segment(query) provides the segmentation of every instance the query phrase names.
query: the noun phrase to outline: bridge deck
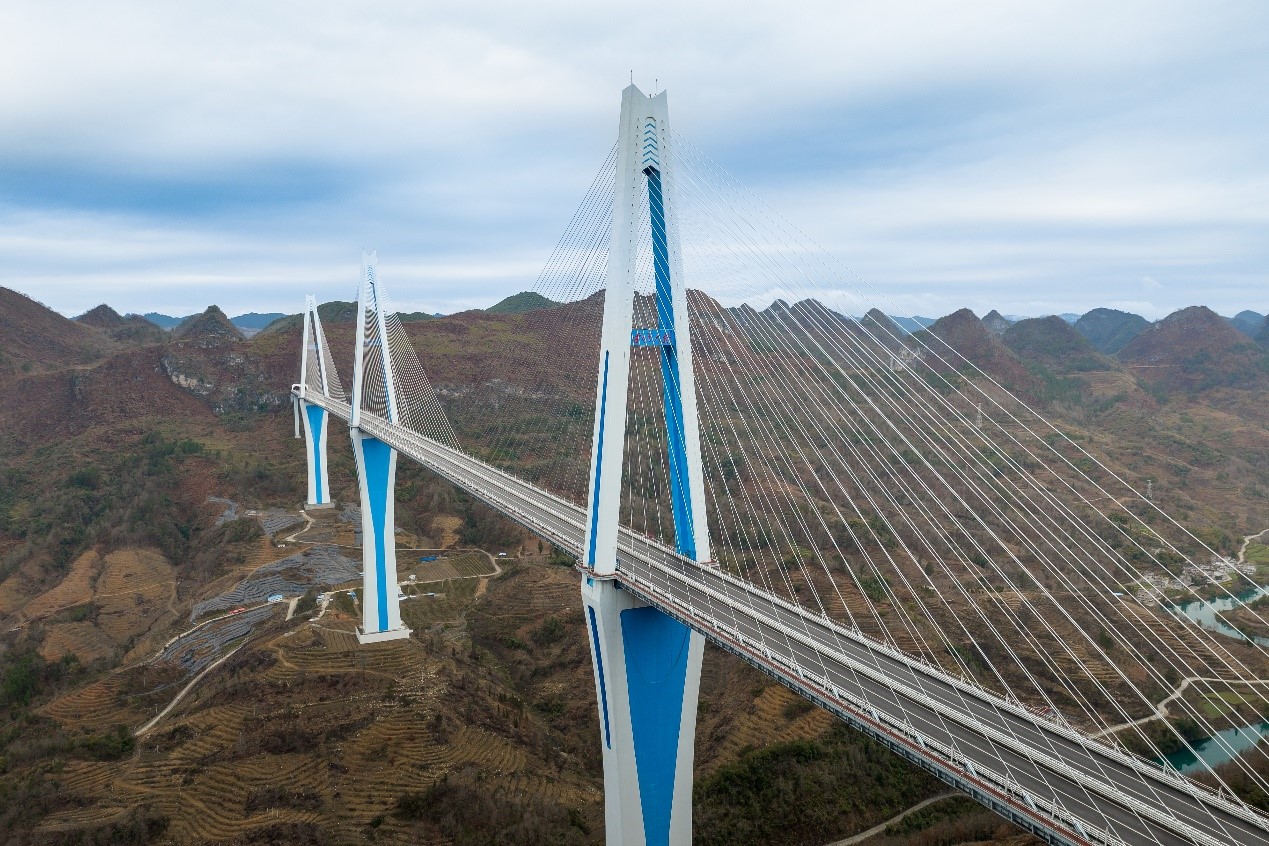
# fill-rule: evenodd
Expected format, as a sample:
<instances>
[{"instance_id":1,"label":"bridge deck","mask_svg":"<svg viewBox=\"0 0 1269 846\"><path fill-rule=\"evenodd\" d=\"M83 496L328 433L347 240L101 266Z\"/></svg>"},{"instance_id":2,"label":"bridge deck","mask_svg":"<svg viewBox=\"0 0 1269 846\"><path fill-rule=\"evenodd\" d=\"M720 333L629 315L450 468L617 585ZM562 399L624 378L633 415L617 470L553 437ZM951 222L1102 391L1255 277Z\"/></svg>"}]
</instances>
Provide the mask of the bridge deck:
<instances>
[{"instance_id":1,"label":"bridge deck","mask_svg":"<svg viewBox=\"0 0 1269 846\"><path fill-rule=\"evenodd\" d=\"M720 571L687 561L661 544L622 529L617 579L623 586L814 701L998 811L1055 843L1226 844L1269 846L1269 819L1178 775L1033 714L1027 710ZM565 549L580 552L585 514L580 507L405 428L363 414L362 429ZM305 396L347 421L349 405L326 398Z\"/></svg>"}]
</instances>

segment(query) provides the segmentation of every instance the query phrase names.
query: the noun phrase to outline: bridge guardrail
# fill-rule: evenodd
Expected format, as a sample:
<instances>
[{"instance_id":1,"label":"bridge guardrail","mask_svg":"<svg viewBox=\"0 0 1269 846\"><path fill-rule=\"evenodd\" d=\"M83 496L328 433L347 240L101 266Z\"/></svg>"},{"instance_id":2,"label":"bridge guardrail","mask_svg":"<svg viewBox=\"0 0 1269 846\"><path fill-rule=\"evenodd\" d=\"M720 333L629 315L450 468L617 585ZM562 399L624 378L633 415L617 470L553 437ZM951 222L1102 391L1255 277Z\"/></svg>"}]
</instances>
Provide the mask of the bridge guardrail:
<instances>
[{"instance_id":1,"label":"bridge guardrail","mask_svg":"<svg viewBox=\"0 0 1269 846\"><path fill-rule=\"evenodd\" d=\"M852 631L831 621L825 623L805 609L776 595L762 592L760 601L778 604L787 611L802 618L807 622L828 628L836 635L847 635L857 643L910 667L919 662L931 669L925 674L974 696L991 707L1007 710L1016 716L1041 724L1071 741L1092 749L1127 766L1142 776L1159 778L1196 797L1201 794L1224 810L1249 822L1263 825L1263 819L1244 805L1231 800L1226 794L1189 779L1174 771L1090 737L1063 721L1059 722L1049 717L1038 719L1020 702L1007 700L973 681L968 682L928 663L923 662L865 634L857 628ZM724 572L714 570L715 576L750 594L760 592L757 587ZM680 557L661 546L665 555ZM660 547L656 542L645 541L649 546Z\"/></svg>"}]
</instances>

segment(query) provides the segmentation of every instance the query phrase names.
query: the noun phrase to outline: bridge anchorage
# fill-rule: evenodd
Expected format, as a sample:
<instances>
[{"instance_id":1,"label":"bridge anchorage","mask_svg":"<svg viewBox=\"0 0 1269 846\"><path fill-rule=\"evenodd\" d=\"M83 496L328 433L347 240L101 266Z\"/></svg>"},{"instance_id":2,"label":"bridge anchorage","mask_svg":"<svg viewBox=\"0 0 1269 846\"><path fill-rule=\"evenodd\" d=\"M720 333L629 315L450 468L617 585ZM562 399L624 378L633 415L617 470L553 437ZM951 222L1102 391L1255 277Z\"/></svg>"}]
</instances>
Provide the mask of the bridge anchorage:
<instances>
[{"instance_id":1,"label":"bridge anchorage","mask_svg":"<svg viewBox=\"0 0 1269 846\"><path fill-rule=\"evenodd\" d=\"M695 362L677 215L696 177L684 178L688 153L669 127L666 93L649 98L632 85L623 92L610 220L604 219L609 247L587 493L575 503L463 452L380 282L374 254L362 256L351 397L339 382L313 298L306 303L299 382L293 388L297 437L306 437L310 508L329 505L326 431L331 415L348 423L358 470L363 543L362 643L409 637L400 619L396 581L393 507L396 460L402 453L578 559L585 622L591 648L605 777L606 834L609 844L656 846L690 843L693 748L703 646L707 639L1048 843L1072 846L1179 844L1269 846L1269 820L1254 809L1034 707L1025 707L1002 677L1003 693L956 663L949 669L932 649L914 655L851 619L841 624L822 602L817 610L797 603L796 593L745 577L722 506L707 517L706 492L724 501L704 471L716 464L712 365L723 358L712 344L764 326L753 313L734 319L720 310L694 323L704 354ZM832 441L882 444L896 423L887 417L872 431L868 408L852 407L847 429L835 414L869 378L890 380L865 386L874 411L889 400L879 386L925 386L937 403L945 396L912 372L945 351L927 348L895 370L895 344L877 344L873 369L857 359L841 370L848 343L873 330L860 320L834 336L811 310L758 340L783 356L793 332L806 332L790 360L826 367L817 402L763 406L772 418L786 412L812 418L798 467L828 467ZM664 421L664 448L673 542L654 540L621 521L630 391L635 356L659 359L659 391L636 375L641 394ZM920 432L901 430L904 461L886 461L881 472L922 485L935 478L933 464L919 462ZM951 444L960 423L978 439L995 421L949 406L946 418L928 418ZM1057 517L1042 525L1056 558L1067 532L1084 527L1061 521L1060 502L1041 500ZM1093 606L1071 590L1078 611L1120 614L1128 627L1146 613L1126 603ZM952 610L1012 624L1011 606L947 605ZM973 525L994 531L1032 525L997 511ZM651 268L655 320L637 297L636 276ZM1247 665L1213 641L1224 670L1245 681ZM947 486L961 515L971 516L972 486ZM1014 483L1006 468L988 476L1002 502ZM1027 640L1047 620L1034 614L1016 635ZM931 502L914 483L901 498L926 507ZM932 548L919 564L953 570ZM1103 736L1133 723L1099 717ZM825 493L824 509L801 512L795 519L817 520L832 502ZM715 521L719 565L713 561L709 517ZM783 518L773 507L756 515L773 523ZM1037 667L1062 669L1037 650ZM863 449L846 457L864 465L871 458ZM740 390L727 399L742 409L747 399ZM768 324L793 314L772 309ZM843 477L852 471L848 460L834 466ZM947 637L949 664L960 657ZM1048 518L1041 510L1026 513L1027 520ZM712 439L701 439L701 414ZM1067 648L1060 639L1034 643ZM885 496L880 485L862 493ZM893 559L895 580L905 576ZM941 624L932 612L922 622Z\"/></svg>"}]
</instances>

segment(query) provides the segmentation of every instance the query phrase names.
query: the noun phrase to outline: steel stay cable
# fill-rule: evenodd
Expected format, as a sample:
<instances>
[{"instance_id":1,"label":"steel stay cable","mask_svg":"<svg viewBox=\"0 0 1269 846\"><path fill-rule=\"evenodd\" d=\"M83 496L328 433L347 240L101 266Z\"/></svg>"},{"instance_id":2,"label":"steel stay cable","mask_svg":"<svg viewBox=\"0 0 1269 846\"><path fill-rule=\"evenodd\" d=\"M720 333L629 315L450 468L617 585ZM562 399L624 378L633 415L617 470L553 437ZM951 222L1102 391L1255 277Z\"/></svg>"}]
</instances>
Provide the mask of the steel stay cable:
<instances>
[{"instance_id":1,"label":"steel stay cable","mask_svg":"<svg viewBox=\"0 0 1269 846\"><path fill-rule=\"evenodd\" d=\"M1090 610L1091 610L1098 614L1100 619L1104 622L1109 622L1104 616L1100 616L1100 613L1096 607L1097 606L1091 606ZM1079 599L1083 601L1086 601L1084 596L1080 592L1072 590L1073 594ZM1057 574L1059 578L1063 578L1061 570L1057 570ZM959 467L960 465L953 462L949 462L951 466L955 467ZM1100 650L1098 646L1093 642L1093 648ZM1188 741L1182 739L1182 742L1189 746ZM984 500L990 505L990 498ZM1112 624L1111 624L1111 629L1118 628ZM920 427L916 427L918 432L922 431ZM1206 720L1200 718L1201 722L1206 723ZM1126 620L1131 626L1132 622L1131 620ZM1092 637L1086 634L1085 634L1086 637ZM1105 656L1109 662L1108 656ZM1149 704L1148 700L1146 704ZM1105 584L1103 581L1103 585ZM1013 481L1009 480L1011 482Z\"/></svg>"},{"instance_id":2,"label":"steel stay cable","mask_svg":"<svg viewBox=\"0 0 1269 846\"><path fill-rule=\"evenodd\" d=\"M457 448L459 442L456 432L439 404L436 391L421 364L413 344L387 294L382 292L379 305L386 311L385 324L389 337L385 339L385 353L392 356L398 406L412 427L424 434L435 432L434 440Z\"/></svg>"},{"instance_id":3,"label":"steel stay cable","mask_svg":"<svg viewBox=\"0 0 1269 846\"><path fill-rule=\"evenodd\" d=\"M784 569L780 569L782 574L785 579L787 587L792 588L791 584L788 580L788 578L787 573L782 570Z\"/></svg>"},{"instance_id":4,"label":"steel stay cable","mask_svg":"<svg viewBox=\"0 0 1269 846\"><path fill-rule=\"evenodd\" d=\"M606 264L608 240L611 235L613 181L615 172L616 148L614 144L548 259L534 287L553 301L569 303L585 299L586 292L602 287L602 265ZM574 332L553 339L554 349L543 349L540 359L546 366L538 368L539 379L524 392L530 395L545 393L546 373L552 372L551 361L575 361L580 340ZM531 425L530 415L520 415L513 426L508 424L509 416L499 417L500 424L485 441L490 455L495 457L509 449ZM557 490L566 490L580 499L585 492L577 493L577 480L571 471L564 470L558 460L542 474L545 482ZM558 413L558 404L566 400L556 397L556 419L572 419ZM566 482L560 481L564 472L569 476Z\"/></svg>"},{"instance_id":5,"label":"steel stay cable","mask_svg":"<svg viewBox=\"0 0 1269 846\"><path fill-rule=\"evenodd\" d=\"M1043 652L1038 653L1042 655L1043 655ZM988 622L990 622L989 620Z\"/></svg>"},{"instance_id":6,"label":"steel stay cable","mask_svg":"<svg viewBox=\"0 0 1269 846\"><path fill-rule=\"evenodd\" d=\"M840 454L828 439L826 434L818 424L814 424L822 439L826 441L831 449L834 455L841 464L844 471L851 475L859 486L863 494L869 497L869 503L880 518L886 522L887 526L901 543L905 543L905 551L906 549L906 542L902 541L902 536L893 531L894 527L886 516L884 510L879 507L875 501L871 499L871 494L868 493L867 487L863 485L861 481L855 475L850 462L844 460ZM953 647L951 643L945 639L945 645L953 657L953 659L965 669L963 662L951 647ZM765 342L769 345L773 342L780 343L784 341L777 335L773 335L769 334ZM863 546L858 542L858 538L855 534L848 521L844 523L855 541L857 546ZM918 602L922 602L918 593L908 584L909 591ZM860 512L857 505L851 501L851 505L854 509L856 514L862 519L865 515ZM875 542L879 542L876 532L870 526L870 531ZM809 415L809 409L806 405L804 400L798 400L802 407ZM888 494L888 489L878 481L878 488ZM844 439L848 446L848 448L858 456L858 452L853 449L855 448L849 446L849 439ZM866 559L871 561L871 557L867 550L863 549ZM835 501L830 498L829 503L835 507L837 507ZM898 505L897 501L892 497L890 497L892 504ZM934 623L934 618L927 612L927 617ZM900 576L906 580L906 576L898 569ZM836 424L830 423L840 435L840 430L836 429ZM915 556L909 552L909 557L915 561ZM885 549L884 544L882 547L888 558L889 554ZM891 558L891 564L893 565L896 563ZM752 351L747 348L745 348L748 353ZM838 514L839 519L841 519L840 510ZM796 355L791 358L796 361ZM805 376L803 376L803 381L806 382ZM827 524L823 527L828 530ZM871 566L876 567L875 562ZM876 479L875 473L872 478ZM916 529L915 524L913 524L913 528ZM896 594L896 599L900 599ZM932 548L930 552L934 552ZM838 550L840 556L840 550ZM920 536L919 531L918 534Z\"/></svg>"},{"instance_id":7,"label":"steel stay cable","mask_svg":"<svg viewBox=\"0 0 1269 846\"><path fill-rule=\"evenodd\" d=\"M1150 767L1144 771L1142 762L1108 747L1098 744L1102 753L1111 759L1118 760L1129 768L1138 770L1165 781L1171 781L1175 787L1196 796L1204 793L1197 785L1180 777L1173 771ZM1226 811L1251 822L1263 824L1261 816L1249 811L1245 805L1232 802L1216 793L1206 792L1207 801L1222 807ZM830 622L810 617L805 609L776 597L769 597L773 608L782 608L794 617L819 627L833 628ZM885 646L857 633L841 632L861 643L868 643L897 662L916 667L913 660L901 652ZM1020 707L996 698L993 694L980 690L977 695L999 711L1007 711L1031 721L1033 716ZM1081 740L1081 736L1069 727L1050 723L1043 725L1048 731L1066 736L1075 742ZM650 560L649 565L679 580L687 579L686 571L681 573ZM744 590L754 591L755 586L720 573L715 577L729 582ZM971 686L951 676L945 676L941 680L942 685L972 690ZM885 686L887 676L882 675L879 680Z\"/></svg>"},{"instance_id":8,"label":"steel stay cable","mask_svg":"<svg viewBox=\"0 0 1269 846\"><path fill-rule=\"evenodd\" d=\"M1225 811L1260 825L1264 823L1260 815L1250 812L1244 805L1230 801L1168 771L1152 769L1151 776L1164 780L1171 780L1175 786L1195 796L1206 795L1206 801L1222 806ZM773 596L763 597L775 607L782 607L805 622L822 627L835 627L829 622L808 617L804 609ZM509 491L517 487L524 488L524 483L494 468L484 466L480 473L494 481L500 478L505 479L501 486L510 485ZM862 643L870 643L870 647L886 653L894 660L912 665L912 661L901 653L856 634L853 638ZM1101 746L1102 753L1110 758L1119 760L1130 768L1142 769L1142 763L1109 747ZM533 489L536 497L555 502L556 510L565 513L578 508L544 491ZM1012 712L1025 719L1033 718L1022 709L1001 700L993 707ZM753 587L722 572L717 572L714 577L751 592ZM1068 728L1048 723L1046 729L1079 740L1079 734ZM971 690L965 682L946 675L941 684ZM343 406L343 415L348 414L347 405L324 398L318 403L333 409ZM432 453L443 448L438 445L428 446L424 439L413 441ZM469 466L473 459L456 452L454 457ZM392 429L386 424L378 424L372 418L369 425L375 429ZM650 543L624 532L623 536L636 543ZM992 702L993 696L981 690L978 695ZM663 554L675 558L674 554L667 549ZM397 440L389 434L384 435L390 440ZM676 572L665 571L677 578ZM653 565L661 569L661 565Z\"/></svg>"},{"instance_id":9,"label":"steel stay cable","mask_svg":"<svg viewBox=\"0 0 1269 846\"><path fill-rule=\"evenodd\" d=\"M762 419L762 415L758 415L759 419ZM787 581L787 573L785 576ZM782 571L783 573L783 570Z\"/></svg>"},{"instance_id":10,"label":"steel stay cable","mask_svg":"<svg viewBox=\"0 0 1269 846\"><path fill-rule=\"evenodd\" d=\"M1094 792L1099 793L1116 804L1129 806L1140 816L1148 816L1166 828L1178 827L1197 842L1216 845L1220 842L1174 818L1164 816L1156 809L1129 797L1115 796L1104 785L1073 770L1059 760L1042 753L1038 755L1019 741L988 726L973 721L952 709L948 709L921 691L908 688L903 694L944 718L987 735L995 743L1055 772L1064 773L1065 777ZM844 652L834 655L840 663L853 664L857 672L871 678L875 683L885 686L895 686L895 680L884 674L857 662ZM818 651L821 647L811 638L790 629L786 633L806 647ZM732 600L703 585L698 585L695 589L714 593L716 601L725 603ZM653 566L667 573L673 572L654 564Z\"/></svg>"},{"instance_id":11,"label":"steel stay cable","mask_svg":"<svg viewBox=\"0 0 1269 846\"><path fill-rule=\"evenodd\" d=\"M1092 676L1091 679L1096 685L1100 686L1099 680ZM1006 573L1001 572L1002 577L1006 579L1007 583L1010 581ZM1026 634L1025 629L1019 626L1019 630L1025 635ZM1011 612L1006 606L1004 609L1007 614L1011 614ZM1037 686L1038 691L1044 696L1044 691ZM1109 696L1109 692L1106 692L1108 699L1113 702L1113 698ZM1044 653L1041 650L1039 653L1042 658L1046 657ZM1053 704L1049 699L1051 707ZM1079 659L1075 656L1072 656L1075 657L1077 661ZM1047 694L1044 698L1048 699ZM1046 622L1043 619L1042 617L1042 622ZM1061 610L1060 605L1058 610ZM1056 636L1055 632L1052 633ZM922 431L919 428L918 431ZM953 462L953 466L957 466L954 464ZM1007 547L1005 547L1005 548L1007 552ZM1047 628L1047 622L1046 625Z\"/></svg>"},{"instance_id":12,"label":"steel stay cable","mask_svg":"<svg viewBox=\"0 0 1269 846\"><path fill-rule=\"evenodd\" d=\"M1081 591L1077 590L1074 585L1068 583L1063 572L1060 568L1055 568L1055 573L1058 579L1063 582L1077 600L1085 605L1087 609L1094 615L1095 619L1099 619L1113 631L1119 628L1102 614L1095 604L1090 603ZM1015 500L1015 507L1019 508L1030 523L1030 516L1025 495L1020 502ZM1128 650L1139 657L1139 662L1150 670L1144 658L1138 655L1135 645L1131 640L1126 640L1125 645ZM1105 654L1089 633L1082 631L1086 638L1092 642L1091 646L1100 653L1108 663L1111 658ZM1033 526L1041 531L1046 532L1050 531L1044 523L1037 523ZM1201 714L1198 718L1200 723L1207 724L1215 733L1214 729ZM989 508L995 508L989 497L983 499ZM957 462L948 462L950 466L956 467L967 466ZM1136 628L1137 633L1144 636L1149 633L1139 628ZM936 429L943 422L935 418L933 422ZM1050 542L1059 541L1062 536L1050 537ZM1181 738L1182 743L1189 747L1189 742L1185 738ZM987 481L980 470L978 472L979 477ZM1109 591L1110 587L1103 582L1105 589ZM1128 624L1133 625L1132 620L1127 620ZM1152 705L1148 699L1145 704ZM1092 716L1101 716L1093 712ZM1007 480L1012 484L1012 479ZM918 426L918 432L922 430Z\"/></svg>"},{"instance_id":13,"label":"steel stay cable","mask_svg":"<svg viewBox=\"0 0 1269 846\"><path fill-rule=\"evenodd\" d=\"M753 505L747 486L740 484L739 492L748 506L747 512L751 520L761 513L774 513L770 507L760 510ZM706 414L701 416L703 420L709 417L709 401L706 392L712 394L718 390L702 370L700 383L704 386L702 397L706 403ZM734 453L740 453L744 456L743 444L737 436L735 450L728 449L728 461L735 469ZM711 449L712 461L715 466L723 466L724 460L716 455L723 447L710 442L709 447ZM735 503L737 497L731 496L726 498L733 512L736 516L735 521L738 526L741 522ZM858 626L853 613L839 593L839 598L842 602L843 608L854 626ZM870 606L879 630L884 633L886 631L879 618L875 607ZM760 568L755 551L749 555L755 569ZM734 424L731 420L730 415L726 415L728 421L727 425L734 431ZM724 403L715 400L715 408L721 409ZM768 465L766 473L774 478L774 472ZM794 546L792 539L786 536L786 540L790 546ZM764 535L769 534L761 529L755 533ZM720 417L725 416L720 409L717 413ZM746 458L747 466L752 466L752 462ZM741 478L739 470L735 470L737 478ZM730 387L725 385L724 388L730 393ZM737 407L734 398L731 405ZM763 459L764 466L767 460ZM722 508L716 505L717 510ZM759 490L766 491L764 487ZM723 444L729 446L727 442Z\"/></svg>"},{"instance_id":14,"label":"steel stay cable","mask_svg":"<svg viewBox=\"0 0 1269 846\"><path fill-rule=\"evenodd\" d=\"M914 642L919 642L924 643L924 635L920 633L919 628L915 628L910 619L907 619L906 611L900 602L897 602L896 607L901 609L901 613L905 616L905 627L909 630L909 634L914 638ZM838 590L838 600L842 602L845 607L845 600L836 586L835 580L832 580L831 573L827 572L827 562L820 556L819 549L812 549L813 554L820 559L821 567L825 567L826 575L829 579L830 585L834 586L834 590ZM793 504L792 500L789 500L789 510L792 514L797 515L797 519L803 523L803 530L809 535L805 520L801 515L801 509L798 509L797 505ZM803 497L809 502L813 502L813 499L806 489L805 483L801 482L801 478L794 470L793 476L802 492ZM822 609L822 601L819 600L819 590L810 578L807 578L807 584L820 602ZM774 413L774 408L771 402L769 405L768 411L772 413L772 419L779 419L778 413ZM765 428L766 425L766 415L754 415L758 419ZM780 478L779 473L772 471L768 467L771 478ZM836 552L840 558L846 559L840 549L836 549ZM865 556L871 563L871 555L864 549ZM800 544L790 542L793 548L798 548ZM768 440L776 440L768 432ZM887 628L879 624L879 628L884 631ZM876 562L871 565L876 569ZM876 533L874 533L874 539L876 539ZM854 577L853 572L850 577Z\"/></svg>"},{"instance_id":15,"label":"steel stay cable","mask_svg":"<svg viewBox=\"0 0 1269 846\"><path fill-rule=\"evenodd\" d=\"M885 517L885 514L883 510L879 508L877 508L875 503L876 502L872 503L874 508L882 518L886 520L886 521L889 526L889 519ZM910 593L912 593L914 597L919 603L923 604L923 601L920 599L920 595L913 590L910 585L908 585ZM850 470L850 466L848 462L842 461L843 465L848 472L852 472L852 476L854 472ZM955 651L951 649L952 644L949 642L944 643L949 649L952 654L957 657ZM880 489L888 494L888 489L883 485L879 485ZM892 503L898 506L898 503L891 497ZM897 570L902 577L903 575L902 570ZM915 524L912 524L914 529L916 528ZM842 458L838 455L839 460ZM862 488L866 492L866 488ZM893 530L893 526L889 527ZM933 617L929 618L933 621ZM990 621L988 620L988 624L990 625ZM929 616L928 611L926 616ZM914 558L916 556L909 556ZM1008 647L1007 641L1005 643ZM906 576L904 576L904 577L906 581ZM918 529L918 534L920 534L919 531ZM1001 681L1003 682L1003 678ZM836 450L833 451L836 452Z\"/></svg>"},{"instance_id":16,"label":"steel stay cable","mask_svg":"<svg viewBox=\"0 0 1269 846\"><path fill-rule=\"evenodd\" d=\"M814 248L809 254L815 257L819 264L832 275L838 275L824 259L830 255L821 247L777 213L763 203L750 191L707 156L683 138L676 136L676 140L684 147L688 148L712 170L725 180L737 190L745 192L750 198L754 206L762 214L775 223L795 233ZM1075 447L1080 453L1092 461L1128 490L1140 501L1148 502L1141 494L1129 485L1101 461L1074 442L1064 433L1007 390L988 374L984 372L986 378L1033 417L1038 419L1071 446ZM1070 460L1058 453L1053 446L1033 432L1006 409L993 397L987 394L979 386L970 384L975 390L1007 414L1050 452L1059 457L1065 464L1096 487L1104 498L1113 499L1104 489L1076 467ZM1183 532L1192 540L1210 553L1215 552L1173 518L1152 503L1150 507ZM845 270L880 297L889 303L889 298L849 268L841 265ZM938 339L946 347L956 356L967 363L974 365L955 349ZM1140 525L1148 530L1150 528L1136 515L1125 508L1124 510ZM1141 548L1155 563L1159 563L1152 552ZM1163 538L1159 539L1167 543L1172 552L1180 553L1171 543ZM1071 490L1091 507L1092 503L1073 489ZM1059 476L1058 480L1069 487L1069 483ZM1191 587L1190 592L1197 597L1197 593ZM1127 536L1119 526L1114 527ZM1227 595L1233 596L1222 586ZM1130 536L1129 541L1136 542ZM933 352L926 347L927 351ZM838 261L833 262L840 265Z\"/></svg>"},{"instance_id":17,"label":"steel stay cable","mask_svg":"<svg viewBox=\"0 0 1269 846\"><path fill-rule=\"evenodd\" d=\"M1043 654L1042 652L1041 654Z\"/></svg>"},{"instance_id":18,"label":"steel stay cable","mask_svg":"<svg viewBox=\"0 0 1269 846\"><path fill-rule=\"evenodd\" d=\"M908 629L909 633L915 641L924 644L926 651L931 651L919 629L908 617L900 602L895 603L905 620L905 625ZM753 408L754 413L751 415L754 419L763 421L764 429L766 426L766 421L770 418L776 418L775 410L777 403L768 398L765 402L766 407L765 410ZM819 559L824 568L829 579L830 584L836 587L836 583L828 571L827 564L819 553L819 549L811 550ZM844 561L848 560L845 555L836 542L830 535L832 541L837 555ZM874 539L882 549L883 554L889 557L889 553L880 542L875 531L870 526L870 531L873 535ZM808 502L814 502L814 498L806 488L802 485L801 490L804 497ZM790 508L789 510L796 514L800 514L800 510L791 500L789 502ZM857 540L857 537L847 521L843 520L843 523ZM768 469L773 478L779 478L779 474L776 471ZM768 433L768 439L774 443L778 439L773 435ZM816 590L813 582L808 579L807 580L814 592ZM865 556L871 563L871 555L865 551ZM845 606L845 601L839 591L838 596ZM885 632L885 626L880 624L880 628ZM797 475L796 470L790 467L794 474ZM856 513L863 516L856 508ZM875 563L873 563L874 570L877 570ZM863 550L863 545L858 544ZM877 623L881 624L879 618ZM823 527L827 530L827 525ZM772 511L773 514L778 512ZM860 586L862 594L863 590ZM806 528L803 522L804 529ZM817 597L819 592L816 592Z\"/></svg>"},{"instance_id":19,"label":"steel stay cable","mask_svg":"<svg viewBox=\"0 0 1269 846\"><path fill-rule=\"evenodd\" d=\"M926 651L929 651L929 649L930 648L926 647ZM919 597L917 597L917 600L919 600ZM761 417L761 415L757 415L760 417ZM955 653L953 652L953 654L957 654ZM1001 681L1003 681L1002 679Z\"/></svg>"},{"instance_id":20,"label":"steel stay cable","mask_svg":"<svg viewBox=\"0 0 1269 846\"><path fill-rule=\"evenodd\" d=\"M768 593L774 595L775 589L770 580L770 574L759 565L757 552L753 545L743 542L752 534L762 536L766 547L770 547L769 532L753 523L754 528L747 531L743 529L743 520L736 506L736 497L725 498L735 519L734 524L739 532L738 542L733 543L731 538L726 532L719 535L727 540L721 547L727 550L732 558L739 562L747 559L753 562L753 567L758 573ZM723 467L723 461L718 452L727 447L727 460L734 467L734 454L743 452L738 439L736 450L729 449L726 439L720 444L710 439L705 439L705 447L711 455L714 466ZM761 512L754 507L747 486L741 485L740 493L749 507L747 513L751 522ZM706 392L711 387L705 379L700 397L705 404L707 414L701 418L707 418L709 398ZM722 515L717 498L712 489L708 489L716 504L716 514ZM792 540L781 525L780 530L785 534L786 543L792 546ZM759 487L759 496L765 500L766 495L765 487ZM726 560L722 554L716 554L715 557L721 564ZM729 428L734 432L734 426L728 418ZM786 587L790 587L786 574ZM743 545L743 550L737 551Z\"/></svg>"},{"instance_id":21,"label":"steel stay cable","mask_svg":"<svg viewBox=\"0 0 1269 846\"><path fill-rule=\"evenodd\" d=\"M836 459L841 466L842 470L852 476L874 510L886 524L909 558L915 562L917 561L917 556L907 547L907 543L893 525L885 514L884 510L880 508L869 492L867 487L857 477L851 463L838 453L834 447L833 451ZM944 638L944 646L951 655L956 663L961 667L962 671L968 673L968 669L964 662L953 648L954 644L949 639ZM907 581L906 576L901 569L899 569L892 559L892 563L896 567L896 571L904 582L909 591L909 593L918 603L923 605L923 601L920 597L920 593ZM860 461L859 465L867 469L869 473L875 481L877 488L884 491L888 490L887 486L880 479L866 462ZM918 536L933 555L937 555L937 551L933 549L932 545L924 537L913 523L912 526L917 532ZM862 459L862 455L850 444L848 439L843 438L848 450L857 458ZM827 437L828 433L824 432L816 423L816 427L823 439L831 446L832 441ZM998 673L993 666L991 671L996 672L998 679L1005 688L1008 689L1008 685L1003 678L999 677ZM963 624L961 624L962 629L968 640L972 643L973 639L967 630L965 630ZM935 622L933 615L927 609L926 616L931 622ZM829 425L834 429L837 434L842 434L835 424L830 422ZM863 516L856 505L856 514ZM934 585L931 583L927 584L931 589L935 589ZM892 496L891 500L892 504L898 504ZM834 501L830 499L830 504L836 506ZM848 496L848 501L854 506L853 502ZM933 652L927 646L926 651ZM809 415L809 408L804 407ZM901 478L895 480L901 482ZM851 530L852 536L854 536L853 530ZM875 530L874 533L874 539L876 539ZM900 599L896 593L896 599ZM938 528L935 523L935 528Z\"/></svg>"},{"instance_id":22,"label":"steel stay cable","mask_svg":"<svg viewBox=\"0 0 1269 846\"><path fill-rule=\"evenodd\" d=\"M916 598L919 599L919 597Z\"/></svg>"}]
</instances>

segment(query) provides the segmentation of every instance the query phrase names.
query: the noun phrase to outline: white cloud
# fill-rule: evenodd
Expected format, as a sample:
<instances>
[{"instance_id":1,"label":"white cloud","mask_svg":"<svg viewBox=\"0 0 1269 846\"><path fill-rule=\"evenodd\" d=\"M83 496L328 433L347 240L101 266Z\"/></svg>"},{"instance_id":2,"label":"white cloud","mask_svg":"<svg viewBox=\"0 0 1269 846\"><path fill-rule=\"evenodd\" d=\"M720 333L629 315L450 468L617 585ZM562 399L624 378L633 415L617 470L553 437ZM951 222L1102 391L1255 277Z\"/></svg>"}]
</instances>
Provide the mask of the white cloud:
<instances>
[{"instance_id":1,"label":"white cloud","mask_svg":"<svg viewBox=\"0 0 1269 846\"><path fill-rule=\"evenodd\" d=\"M930 314L959 308L1079 310L1148 293L1153 307L1168 309L1199 295L1223 311L1263 306L1269 223L1269 118L1254 108L1269 80L1269 8L1257 2L1054 2L650 3L633 15L626 6L566 2L270 4L41 3L11 0L0 11L0 282L26 290L71 313L105 299L133 311L220 299L228 311L284 308L308 287L346 298L360 245L378 245L400 305L446 311L493 301L530 284L611 142L619 90L634 65L637 83L670 85L676 126L885 293L897 308Z\"/></svg>"}]
</instances>

